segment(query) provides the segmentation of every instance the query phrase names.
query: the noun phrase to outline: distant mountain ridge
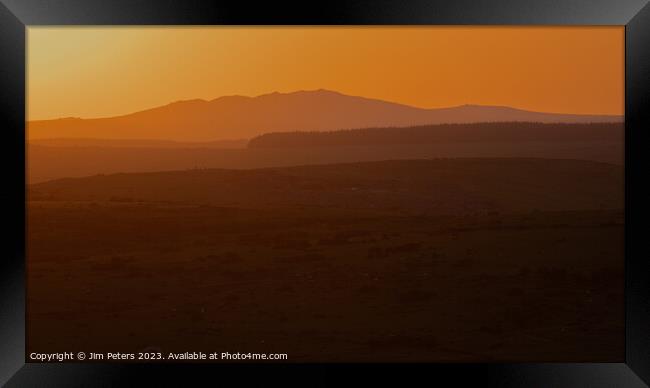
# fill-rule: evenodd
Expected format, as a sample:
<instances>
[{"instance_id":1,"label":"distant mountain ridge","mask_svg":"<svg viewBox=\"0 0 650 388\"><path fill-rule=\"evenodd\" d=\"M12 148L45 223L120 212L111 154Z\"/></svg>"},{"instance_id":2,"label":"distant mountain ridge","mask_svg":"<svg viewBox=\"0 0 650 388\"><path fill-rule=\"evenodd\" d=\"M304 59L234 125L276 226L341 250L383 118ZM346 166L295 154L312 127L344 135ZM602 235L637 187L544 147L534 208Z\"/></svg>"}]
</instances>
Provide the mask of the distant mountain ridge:
<instances>
[{"instance_id":1,"label":"distant mountain ridge","mask_svg":"<svg viewBox=\"0 0 650 388\"><path fill-rule=\"evenodd\" d=\"M226 96L209 101L201 100L178 101L167 105L116 117L88 119L72 118L32 121L28 123L28 139L65 138L125 139L159 139L179 141L207 141L248 138L271 132L310 131L328 131L355 128L384 127L400 127L449 123L508 122L572 123L623 122L623 116L559 114L527 111L509 107L468 105L437 109L426 109L369 98L347 95L332 91L320 89L319 90L264 94L256 97Z\"/></svg>"}]
</instances>

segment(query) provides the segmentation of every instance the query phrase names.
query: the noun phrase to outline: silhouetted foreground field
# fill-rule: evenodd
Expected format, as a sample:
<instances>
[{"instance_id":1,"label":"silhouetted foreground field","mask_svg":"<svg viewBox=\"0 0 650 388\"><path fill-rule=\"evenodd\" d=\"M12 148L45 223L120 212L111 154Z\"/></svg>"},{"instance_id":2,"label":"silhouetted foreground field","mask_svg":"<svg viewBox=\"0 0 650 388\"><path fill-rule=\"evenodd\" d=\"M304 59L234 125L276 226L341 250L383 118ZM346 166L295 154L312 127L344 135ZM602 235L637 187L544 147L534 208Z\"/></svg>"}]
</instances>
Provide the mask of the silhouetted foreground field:
<instances>
[{"instance_id":1,"label":"silhouetted foreground field","mask_svg":"<svg viewBox=\"0 0 650 388\"><path fill-rule=\"evenodd\" d=\"M241 171L217 170L115 175L63 180L30 186L28 208L28 351L175 351L287 353L290 361L618 361L624 360L623 283L623 167L608 164L567 160L515 159L457 159L364 163Z\"/></svg>"}]
</instances>

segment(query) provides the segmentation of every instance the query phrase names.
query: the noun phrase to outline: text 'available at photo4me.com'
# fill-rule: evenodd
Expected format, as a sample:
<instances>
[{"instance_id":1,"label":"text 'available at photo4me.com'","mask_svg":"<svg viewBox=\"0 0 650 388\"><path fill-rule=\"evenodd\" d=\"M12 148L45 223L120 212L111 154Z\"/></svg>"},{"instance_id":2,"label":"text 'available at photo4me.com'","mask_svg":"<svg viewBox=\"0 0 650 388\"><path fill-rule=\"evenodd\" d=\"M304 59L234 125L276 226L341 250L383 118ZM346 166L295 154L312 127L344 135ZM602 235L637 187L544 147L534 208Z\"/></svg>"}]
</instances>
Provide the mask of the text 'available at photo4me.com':
<instances>
[{"instance_id":1,"label":"text 'available at photo4me.com'","mask_svg":"<svg viewBox=\"0 0 650 388\"><path fill-rule=\"evenodd\" d=\"M285 353L262 353L240 352L208 352L190 352L174 353L152 352L124 353L125 352L108 352L104 353L88 352L39 353L35 352L30 353L29 358L30 362L80 362L93 361L97 362L106 361L233 361L263 361L288 360L288 355Z\"/></svg>"}]
</instances>

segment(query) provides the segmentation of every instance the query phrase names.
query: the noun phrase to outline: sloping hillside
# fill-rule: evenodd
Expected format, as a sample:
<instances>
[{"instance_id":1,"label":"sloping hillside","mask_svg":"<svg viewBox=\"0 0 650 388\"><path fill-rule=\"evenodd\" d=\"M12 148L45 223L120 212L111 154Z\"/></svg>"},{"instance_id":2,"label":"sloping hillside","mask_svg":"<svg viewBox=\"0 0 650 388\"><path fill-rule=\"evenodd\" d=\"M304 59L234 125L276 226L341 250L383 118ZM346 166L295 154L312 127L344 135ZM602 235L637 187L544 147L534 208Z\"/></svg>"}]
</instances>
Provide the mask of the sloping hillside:
<instances>
[{"instance_id":1,"label":"sloping hillside","mask_svg":"<svg viewBox=\"0 0 650 388\"><path fill-rule=\"evenodd\" d=\"M161 201L249 208L282 207L320 207L418 214L470 214L478 212L513 212L615 209L623 209L623 170L621 166L586 161L509 158L408 160L245 170L230 170L214 169L148 173L102 175L83 178L67 178L30 186L31 199L110 201Z\"/></svg>"}]
</instances>

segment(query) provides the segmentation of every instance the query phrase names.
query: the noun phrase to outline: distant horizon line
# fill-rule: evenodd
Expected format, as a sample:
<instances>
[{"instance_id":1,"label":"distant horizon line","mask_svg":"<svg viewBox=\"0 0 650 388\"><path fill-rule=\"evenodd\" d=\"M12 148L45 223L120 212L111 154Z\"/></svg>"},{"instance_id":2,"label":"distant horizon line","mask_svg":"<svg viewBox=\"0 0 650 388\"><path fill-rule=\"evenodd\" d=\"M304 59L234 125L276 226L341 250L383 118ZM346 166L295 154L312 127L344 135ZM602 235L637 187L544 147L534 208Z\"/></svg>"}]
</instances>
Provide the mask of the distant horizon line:
<instances>
[{"instance_id":1,"label":"distant horizon line","mask_svg":"<svg viewBox=\"0 0 650 388\"><path fill-rule=\"evenodd\" d=\"M336 94L347 97L359 98L392 104L424 110L436 110L455 109L465 107L477 107L500 108L511 109L520 111L558 115L593 116L624 117L624 114L598 113L572 113L541 111L522 108L509 105L499 105L468 103L457 105L428 108L404 103L377 98L363 96L359 95L347 94L334 90L322 88L316 89L303 89L286 92L273 91L252 96L251 95L235 94L223 95L210 99L197 98L189 99L181 99L155 106L126 113L109 116L84 117L78 116L59 116L51 118L28 118L26 122L50 121L65 120L97 120L114 118L127 116L160 108L176 104L192 102L207 103L211 103L221 99L231 98L255 99L269 96L280 95L290 95L302 93L327 93Z\"/></svg>"},{"instance_id":2,"label":"distant horizon line","mask_svg":"<svg viewBox=\"0 0 650 388\"><path fill-rule=\"evenodd\" d=\"M183 140L168 138L155 138L93 137L54 137L32 138L25 136L26 143L52 143L72 141L80 142L133 143L151 143L202 146L205 145L248 143L253 140L270 135L287 134L295 135L326 134L372 130L393 129L409 129L422 127L451 126L476 126L502 124L521 124L525 125L536 124L544 126L552 126L556 125L569 126L617 125L624 124L624 121L618 122L584 122L580 123L562 122L554 122L548 123L532 121L487 121L467 123L441 123L404 126L368 127L350 128L344 128L323 131L313 130L302 131L298 130L288 131L274 131L262 133L251 137L206 139L207 140Z\"/></svg>"}]
</instances>

